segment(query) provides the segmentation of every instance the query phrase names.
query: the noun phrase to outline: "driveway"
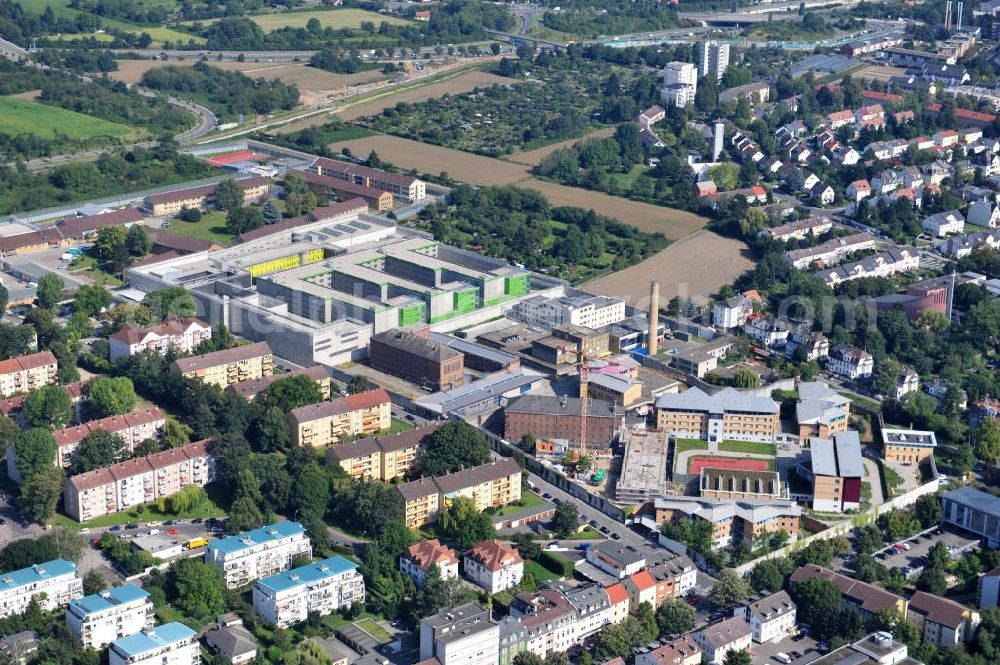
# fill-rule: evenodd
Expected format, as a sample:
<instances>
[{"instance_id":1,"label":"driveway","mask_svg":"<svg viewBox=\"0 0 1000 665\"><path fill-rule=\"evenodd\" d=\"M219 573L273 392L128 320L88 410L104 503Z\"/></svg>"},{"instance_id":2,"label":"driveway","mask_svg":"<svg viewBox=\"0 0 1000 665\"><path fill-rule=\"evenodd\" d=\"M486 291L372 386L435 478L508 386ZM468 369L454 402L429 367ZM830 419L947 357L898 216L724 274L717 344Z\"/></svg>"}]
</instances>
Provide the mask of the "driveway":
<instances>
[{"instance_id":1,"label":"driveway","mask_svg":"<svg viewBox=\"0 0 1000 665\"><path fill-rule=\"evenodd\" d=\"M885 498L883 493L879 468L876 461L864 456L863 461L867 473L865 481L871 489L871 506L878 506L885 502Z\"/></svg>"}]
</instances>

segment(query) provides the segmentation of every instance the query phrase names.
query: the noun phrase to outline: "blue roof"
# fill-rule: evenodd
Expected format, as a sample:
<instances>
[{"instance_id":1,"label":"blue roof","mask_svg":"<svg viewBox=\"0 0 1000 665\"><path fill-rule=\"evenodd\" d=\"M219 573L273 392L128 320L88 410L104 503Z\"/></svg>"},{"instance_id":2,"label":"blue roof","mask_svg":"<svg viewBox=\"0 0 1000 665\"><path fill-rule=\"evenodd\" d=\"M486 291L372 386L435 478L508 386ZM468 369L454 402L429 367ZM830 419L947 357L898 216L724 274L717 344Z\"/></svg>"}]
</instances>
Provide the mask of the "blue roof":
<instances>
[{"instance_id":1,"label":"blue roof","mask_svg":"<svg viewBox=\"0 0 1000 665\"><path fill-rule=\"evenodd\" d=\"M338 575L357 568L358 564L338 555L330 558L265 578L259 581L258 585L276 592L290 589L303 584L320 581L333 576Z\"/></svg>"},{"instance_id":2,"label":"blue roof","mask_svg":"<svg viewBox=\"0 0 1000 665\"><path fill-rule=\"evenodd\" d=\"M185 625L178 622L173 622L158 626L152 629L119 639L112 643L113 647L129 656L135 656L157 648L177 642L195 635L195 631Z\"/></svg>"},{"instance_id":3,"label":"blue roof","mask_svg":"<svg viewBox=\"0 0 1000 665\"><path fill-rule=\"evenodd\" d=\"M78 615L85 616L110 609L116 606L147 598L150 594L134 584L128 584L72 601L68 605Z\"/></svg>"},{"instance_id":4,"label":"blue roof","mask_svg":"<svg viewBox=\"0 0 1000 665\"><path fill-rule=\"evenodd\" d=\"M214 550L227 554L233 553L259 544L281 539L305 532L304 528L300 523L291 521L283 521L231 536L227 538L212 542L209 546L210 551Z\"/></svg>"},{"instance_id":5,"label":"blue roof","mask_svg":"<svg viewBox=\"0 0 1000 665\"><path fill-rule=\"evenodd\" d=\"M0 575L0 590L6 590L28 584L35 583L55 577L76 572L76 566L71 562L61 559L57 559Z\"/></svg>"}]
</instances>

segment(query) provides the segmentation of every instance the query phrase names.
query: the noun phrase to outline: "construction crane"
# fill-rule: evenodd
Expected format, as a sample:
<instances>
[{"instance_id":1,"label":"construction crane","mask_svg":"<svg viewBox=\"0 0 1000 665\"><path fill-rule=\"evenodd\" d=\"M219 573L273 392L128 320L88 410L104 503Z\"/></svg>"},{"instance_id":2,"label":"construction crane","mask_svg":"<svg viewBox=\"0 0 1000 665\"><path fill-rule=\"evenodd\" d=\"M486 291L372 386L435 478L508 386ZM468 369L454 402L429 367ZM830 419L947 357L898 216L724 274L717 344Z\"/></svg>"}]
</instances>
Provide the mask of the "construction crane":
<instances>
[{"instance_id":1,"label":"construction crane","mask_svg":"<svg viewBox=\"0 0 1000 665\"><path fill-rule=\"evenodd\" d=\"M580 426L580 436L581 456L587 455L587 420L589 369L590 354L585 344L585 340L581 338L576 346L559 345L555 348L561 351L575 354L580 364L579 389L581 419Z\"/></svg>"}]
</instances>

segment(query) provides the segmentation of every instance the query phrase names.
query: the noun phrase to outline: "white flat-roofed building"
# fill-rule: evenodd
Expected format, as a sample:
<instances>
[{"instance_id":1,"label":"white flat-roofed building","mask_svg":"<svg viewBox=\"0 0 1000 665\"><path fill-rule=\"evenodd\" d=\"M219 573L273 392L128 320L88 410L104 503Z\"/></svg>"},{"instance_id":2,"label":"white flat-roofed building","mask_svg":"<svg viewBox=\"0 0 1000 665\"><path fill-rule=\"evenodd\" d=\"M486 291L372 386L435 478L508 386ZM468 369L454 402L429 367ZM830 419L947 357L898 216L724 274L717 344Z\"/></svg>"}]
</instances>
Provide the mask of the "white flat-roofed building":
<instances>
[{"instance_id":1,"label":"white flat-roofed building","mask_svg":"<svg viewBox=\"0 0 1000 665\"><path fill-rule=\"evenodd\" d=\"M83 586L75 565L71 562L61 559L57 559L18 570L0 574L0 618L23 613L34 597L43 611L53 610L83 596Z\"/></svg>"},{"instance_id":2,"label":"white flat-roofed building","mask_svg":"<svg viewBox=\"0 0 1000 665\"><path fill-rule=\"evenodd\" d=\"M570 324L594 329L620 322L626 318L624 301L603 296L563 296L552 298L541 296L532 296L516 304L509 312L509 317L527 325L548 330L560 325Z\"/></svg>"},{"instance_id":3,"label":"white flat-roofed building","mask_svg":"<svg viewBox=\"0 0 1000 665\"><path fill-rule=\"evenodd\" d=\"M98 649L120 638L129 636L153 627L155 622L153 605L148 592L133 584L128 584L71 601L67 607L65 616L67 625L84 647Z\"/></svg>"},{"instance_id":4,"label":"white flat-roofed building","mask_svg":"<svg viewBox=\"0 0 1000 665\"><path fill-rule=\"evenodd\" d=\"M491 621L488 611L476 603L468 603L457 607L441 609L437 614L422 619L420 623L420 660L425 661L434 658L442 665L496 665L499 661L499 626Z\"/></svg>"},{"instance_id":5,"label":"white flat-roofed building","mask_svg":"<svg viewBox=\"0 0 1000 665\"><path fill-rule=\"evenodd\" d=\"M284 521L232 536L211 543L205 554L206 562L214 564L222 570L228 588L233 589L255 580L273 575L291 568L292 558L298 555L312 556L311 543L302 524L291 521Z\"/></svg>"},{"instance_id":6,"label":"white flat-roofed building","mask_svg":"<svg viewBox=\"0 0 1000 665\"><path fill-rule=\"evenodd\" d=\"M121 638L112 643L109 653L109 665L199 665L201 661L201 649L195 638L197 633L180 622L172 622L126 637Z\"/></svg>"},{"instance_id":7,"label":"white flat-roofed building","mask_svg":"<svg viewBox=\"0 0 1000 665\"><path fill-rule=\"evenodd\" d=\"M624 579L642 570L646 565L646 558L633 547L626 545L622 545L614 541L604 541L587 549L586 556L587 561L602 570L620 579Z\"/></svg>"},{"instance_id":8,"label":"white flat-roofed building","mask_svg":"<svg viewBox=\"0 0 1000 665\"><path fill-rule=\"evenodd\" d=\"M665 66L663 76L663 87L661 91L661 99L671 106L683 108L694 102L697 88L698 69L692 63L678 62L670 62Z\"/></svg>"},{"instance_id":9,"label":"white flat-roofed building","mask_svg":"<svg viewBox=\"0 0 1000 665\"><path fill-rule=\"evenodd\" d=\"M253 607L268 624L285 627L304 621L311 611L324 616L355 604L364 604L365 586L357 564L341 556L335 556L330 558L293 569L259 580L253 590Z\"/></svg>"},{"instance_id":10,"label":"white flat-roofed building","mask_svg":"<svg viewBox=\"0 0 1000 665\"><path fill-rule=\"evenodd\" d=\"M751 602L736 609L736 616L741 617L749 623L752 630L752 638L754 642L763 643L778 640L786 636L795 625L797 608L786 591L781 591Z\"/></svg>"}]
</instances>

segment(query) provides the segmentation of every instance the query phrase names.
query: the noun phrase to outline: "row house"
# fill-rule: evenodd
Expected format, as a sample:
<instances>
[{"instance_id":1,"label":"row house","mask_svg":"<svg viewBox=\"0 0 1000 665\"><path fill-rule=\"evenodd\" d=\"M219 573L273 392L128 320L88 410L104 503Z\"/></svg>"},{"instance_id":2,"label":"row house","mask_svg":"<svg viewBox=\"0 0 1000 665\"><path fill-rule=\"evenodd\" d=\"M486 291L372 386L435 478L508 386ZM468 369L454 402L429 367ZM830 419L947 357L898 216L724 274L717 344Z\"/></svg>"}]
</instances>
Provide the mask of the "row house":
<instances>
[{"instance_id":1,"label":"row house","mask_svg":"<svg viewBox=\"0 0 1000 665\"><path fill-rule=\"evenodd\" d=\"M893 139L890 140L872 143L867 146L863 152L867 153L870 151L875 158L879 160L885 160L900 156L906 153L910 143L903 139Z\"/></svg>"},{"instance_id":2,"label":"row house","mask_svg":"<svg viewBox=\"0 0 1000 665\"><path fill-rule=\"evenodd\" d=\"M358 436L370 436L389 429L391 425L391 401L387 392L382 388L376 389L294 409L288 413L287 418L291 431L293 444L314 447L323 447L339 444L347 438Z\"/></svg>"},{"instance_id":3,"label":"row house","mask_svg":"<svg viewBox=\"0 0 1000 665\"><path fill-rule=\"evenodd\" d=\"M874 362L872 355L866 351L846 344L839 344L831 348L826 365L826 370L853 380L861 378L867 378L873 374Z\"/></svg>"},{"instance_id":4,"label":"row house","mask_svg":"<svg viewBox=\"0 0 1000 665\"><path fill-rule=\"evenodd\" d=\"M201 649L195 631L180 622L172 622L148 629L130 636L121 638L113 642L108 652L109 665L201 665Z\"/></svg>"},{"instance_id":5,"label":"row house","mask_svg":"<svg viewBox=\"0 0 1000 665\"><path fill-rule=\"evenodd\" d=\"M832 269L816 271L815 276L821 279L829 286L834 287L843 282L866 277L889 277L896 274L914 271L919 268L919 250L912 247L899 247L890 249L860 260L842 265Z\"/></svg>"},{"instance_id":6,"label":"row house","mask_svg":"<svg viewBox=\"0 0 1000 665\"><path fill-rule=\"evenodd\" d=\"M807 128L805 124L802 120L795 120L785 125L784 125L776 130L775 135L775 140L780 140L787 138L797 139L803 137L807 131Z\"/></svg>"},{"instance_id":7,"label":"row house","mask_svg":"<svg viewBox=\"0 0 1000 665\"><path fill-rule=\"evenodd\" d=\"M338 555L260 579L255 585L252 596L254 609L268 624L283 628L305 621L310 614L326 615L356 606L363 606L365 599L365 583L358 569L360 564Z\"/></svg>"},{"instance_id":8,"label":"row house","mask_svg":"<svg viewBox=\"0 0 1000 665\"><path fill-rule=\"evenodd\" d=\"M74 451L87 436L99 430L120 435L124 441L126 452L131 453L138 444L147 439L160 440L167 416L160 408L153 407L145 409L140 409L127 414L111 416L106 418L57 430L53 433L57 446L56 456L52 463L67 469L72 463ZM17 483L24 482L17 468L16 452L13 446L7 448L7 468L8 476Z\"/></svg>"},{"instance_id":9,"label":"row house","mask_svg":"<svg viewBox=\"0 0 1000 665\"><path fill-rule=\"evenodd\" d=\"M602 587L596 584L572 588L566 587L561 589L567 601L576 612L575 634L574 639L577 644L582 643L597 633L606 626L610 625L612 613L609 597Z\"/></svg>"},{"instance_id":10,"label":"row house","mask_svg":"<svg viewBox=\"0 0 1000 665\"><path fill-rule=\"evenodd\" d=\"M690 558L685 555L679 555L665 562L647 568L630 576L623 581L629 600L631 610L637 610L642 603L647 602L655 609L670 599L684 598L696 585L697 570Z\"/></svg>"},{"instance_id":11,"label":"row house","mask_svg":"<svg viewBox=\"0 0 1000 665\"><path fill-rule=\"evenodd\" d=\"M37 353L0 361L0 397L8 397L12 395L29 392L37 388L56 383L58 366L55 356L49 350Z\"/></svg>"},{"instance_id":12,"label":"row house","mask_svg":"<svg viewBox=\"0 0 1000 665\"><path fill-rule=\"evenodd\" d=\"M52 611L67 604L71 601L83 597L83 585L75 564L62 559L58 559L0 574L0 619L24 613L31 601L36 600L42 611Z\"/></svg>"},{"instance_id":13,"label":"row house","mask_svg":"<svg viewBox=\"0 0 1000 665\"><path fill-rule=\"evenodd\" d=\"M172 349L178 353L192 353L199 344L212 338L212 329L210 325L194 317L179 318L169 317L164 322L156 326L144 327L128 324L123 325L121 329L109 337L110 361L114 363L123 358L129 358L147 349L153 350L162 356Z\"/></svg>"},{"instance_id":14,"label":"row house","mask_svg":"<svg viewBox=\"0 0 1000 665\"><path fill-rule=\"evenodd\" d=\"M267 342L259 342L200 355L177 359L170 365L170 371L174 374L216 385L224 389L235 383L261 378L273 374L273 354Z\"/></svg>"},{"instance_id":15,"label":"row house","mask_svg":"<svg viewBox=\"0 0 1000 665\"><path fill-rule=\"evenodd\" d=\"M218 567L222 572L227 588L235 589L255 580L273 575L290 569L293 560L299 556L312 556L312 547L303 525L293 521L283 521L211 542L205 553L205 561Z\"/></svg>"},{"instance_id":16,"label":"row house","mask_svg":"<svg viewBox=\"0 0 1000 665\"><path fill-rule=\"evenodd\" d=\"M955 209L933 214L924 219L921 225L924 232L936 238L942 238L950 235L963 233L965 226L965 217L959 210Z\"/></svg>"},{"instance_id":17,"label":"row house","mask_svg":"<svg viewBox=\"0 0 1000 665\"><path fill-rule=\"evenodd\" d=\"M155 621L153 604L147 591L133 584L126 584L119 587L106 590L78 599L73 600L68 604L65 614L67 627L85 649L98 649L119 639L153 628Z\"/></svg>"},{"instance_id":18,"label":"row house","mask_svg":"<svg viewBox=\"0 0 1000 665\"><path fill-rule=\"evenodd\" d=\"M941 252L953 259L960 259L970 255L974 250L982 247L995 251L1000 249L1000 229L992 231L985 231L969 234L963 237L951 238L939 246Z\"/></svg>"},{"instance_id":19,"label":"row house","mask_svg":"<svg viewBox=\"0 0 1000 665\"><path fill-rule=\"evenodd\" d=\"M400 555L399 564L400 571L414 579L417 588L421 588L431 567L436 567L440 578L444 580L458 578L459 560L454 550L443 544L437 539L430 539L417 542L410 546Z\"/></svg>"},{"instance_id":20,"label":"row house","mask_svg":"<svg viewBox=\"0 0 1000 665\"><path fill-rule=\"evenodd\" d=\"M815 263L820 264L834 264L853 252L875 248L878 244L878 238L869 232L861 232L829 240L816 246L787 251L784 254L785 260L795 268L804 269Z\"/></svg>"},{"instance_id":21,"label":"row house","mask_svg":"<svg viewBox=\"0 0 1000 665\"><path fill-rule=\"evenodd\" d=\"M190 485L203 487L216 479L216 460L210 453L209 440L202 440L142 457L120 462L109 467L97 469L71 477L66 481L63 492L64 509L69 516L78 521L84 522L175 494Z\"/></svg>"},{"instance_id":22,"label":"row house","mask_svg":"<svg viewBox=\"0 0 1000 665\"><path fill-rule=\"evenodd\" d=\"M834 222L828 217L812 217L807 219L788 223L780 226L766 229L759 232L758 236L765 236L773 240L787 241L794 239L801 240L811 236L816 237L831 230Z\"/></svg>"},{"instance_id":23,"label":"row house","mask_svg":"<svg viewBox=\"0 0 1000 665\"><path fill-rule=\"evenodd\" d=\"M818 134L813 139L818 150L828 150L833 151L841 145L831 130L825 130Z\"/></svg>"},{"instance_id":24,"label":"row house","mask_svg":"<svg viewBox=\"0 0 1000 665\"><path fill-rule=\"evenodd\" d=\"M904 111L900 111L893 114L893 118L897 125L902 125L911 122L915 122L915 115L914 111L910 110L906 110Z\"/></svg>"},{"instance_id":25,"label":"row house","mask_svg":"<svg viewBox=\"0 0 1000 665\"><path fill-rule=\"evenodd\" d=\"M844 110L842 111L833 112L824 117L824 124L832 129L836 129L840 127L850 125L855 122L855 112L848 110Z\"/></svg>"},{"instance_id":26,"label":"row house","mask_svg":"<svg viewBox=\"0 0 1000 665\"><path fill-rule=\"evenodd\" d=\"M546 589L533 594L521 593L516 595L509 608L511 616L518 619L527 632L527 650L542 658L553 652L564 652L576 644L577 625L577 612L560 591L553 589Z\"/></svg>"}]
</instances>

